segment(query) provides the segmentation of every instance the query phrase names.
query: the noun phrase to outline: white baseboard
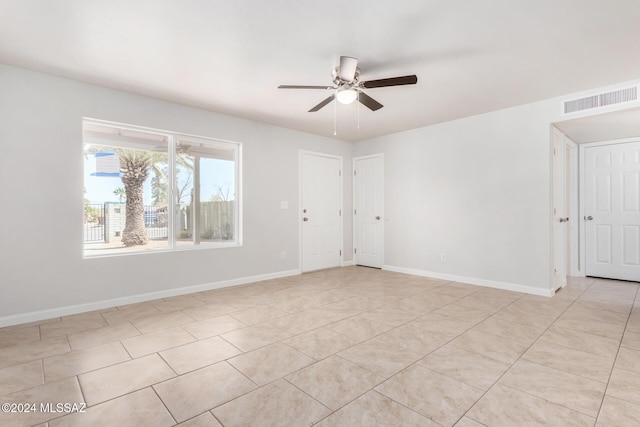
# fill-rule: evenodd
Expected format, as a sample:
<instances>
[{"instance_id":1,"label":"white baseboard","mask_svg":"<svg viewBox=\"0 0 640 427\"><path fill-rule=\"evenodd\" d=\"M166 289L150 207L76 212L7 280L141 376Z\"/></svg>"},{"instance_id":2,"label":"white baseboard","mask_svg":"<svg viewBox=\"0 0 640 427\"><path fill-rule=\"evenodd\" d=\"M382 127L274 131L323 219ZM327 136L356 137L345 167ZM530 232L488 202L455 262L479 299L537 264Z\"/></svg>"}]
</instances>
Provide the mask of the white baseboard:
<instances>
[{"instance_id":1,"label":"white baseboard","mask_svg":"<svg viewBox=\"0 0 640 427\"><path fill-rule=\"evenodd\" d=\"M550 297L554 295L554 290L509 283L469 277L440 273L408 268L386 265L381 269L389 271L425 277L475 285L525 293L534 295Z\"/></svg>"},{"instance_id":2,"label":"white baseboard","mask_svg":"<svg viewBox=\"0 0 640 427\"><path fill-rule=\"evenodd\" d=\"M130 304L144 302L159 299L216 289L297 275L301 274L301 270L292 270L227 280L196 285L165 290L87 303L61 307L26 313L0 317L0 327L15 325L92 311L99 310Z\"/></svg>"},{"instance_id":3,"label":"white baseboard","mask_svg":"<svg viewBox=\"0 0 640 427\"><path fill-rule=\"evenodd\" d=\"M341 266L344 267L350 266L354 266L355 264L354 260L350 260L346 261L342 261Z\"/></svg>"}]
</instances>

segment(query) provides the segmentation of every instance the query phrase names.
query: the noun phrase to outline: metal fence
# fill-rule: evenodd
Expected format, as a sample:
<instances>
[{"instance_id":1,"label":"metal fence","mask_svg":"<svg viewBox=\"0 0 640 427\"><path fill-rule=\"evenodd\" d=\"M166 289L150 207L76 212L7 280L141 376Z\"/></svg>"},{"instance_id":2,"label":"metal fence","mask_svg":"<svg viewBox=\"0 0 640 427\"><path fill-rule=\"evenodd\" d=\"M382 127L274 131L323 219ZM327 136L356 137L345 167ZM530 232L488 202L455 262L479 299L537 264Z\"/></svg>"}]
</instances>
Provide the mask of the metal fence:
<instances>
[{"instance_id":1,"label":"metal fence","mask_svg":"<svg viewBox=\"0 0 640 427\"><path fill-rule=\"evenodd\" d=\"M84 242L97 242L105 240L104 208L104 204L85 204L84 223Z\"/></svg>"},{"instance_id":2,"label":"metal fence","mask_svg":"<svg viewBox=\"0 0 640 427\"><path fill-rule=\"evenodd\" d=\"M144 220L148 238L151 240L162 240L168 238L168 213L166 207L158 207L150 205L144 205Z\"/></svg>"},{"instance_id":3,"label":"metal fence","mask_svg":"<svg viewBox=\"0 0 640 427\"><path fill-rule=\"evenodd\" d=\"M106 209L111 206L108 202L107 207L103 204L85 204L84 237L84 242L109 242L115 237L120 237L126 221L126 207L122 204L115 204L117 207ZM234 238L234 222L235 201L230 201L201 202L199 225L198 225L199 237L206 240L229 240ZM167 206L144 205L144 222L149 240L163 240L168 238L169 226L169 214ZM190 205L180 206L176 227L179 231L179 239L190 239L193 234L194 227ZM105 236L108 229L109 236Z\"/></svg>"}]
</instances>

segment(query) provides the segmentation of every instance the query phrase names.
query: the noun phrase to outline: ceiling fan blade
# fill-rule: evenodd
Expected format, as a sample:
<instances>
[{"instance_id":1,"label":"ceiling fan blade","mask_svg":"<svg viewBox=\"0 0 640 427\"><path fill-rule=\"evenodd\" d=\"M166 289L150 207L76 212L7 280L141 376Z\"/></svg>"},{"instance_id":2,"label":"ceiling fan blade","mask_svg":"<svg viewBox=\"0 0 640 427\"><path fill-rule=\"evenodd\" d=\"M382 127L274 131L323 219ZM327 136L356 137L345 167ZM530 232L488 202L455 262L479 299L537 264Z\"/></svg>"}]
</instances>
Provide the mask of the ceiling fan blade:
<instances>
[{"instance_id":1,"label":"ceiling fan blade","mask_svg":"<svg viewBox=\"0 0 640 427\"><path fill-rule=\"evenodd\" d=\"M360 91L358 97L359 95L359 101L364 105L373 111L375 111L383 107L383 105L366 94L364 92Z\"/></svg>"},{"instance_id":2,"label":"ceiling fan blade","mask_svg":"<svg viewBox=\"0 0 640 427\"><path fill-rule=\"evenodd\" d=\"M334 87L330 86L322 86L302 85L279 85L278 88L281 89L322 89L326 90L331 89L335 89Z\"/></svg>"},{"instance_id":3,"label":"ceiling fan blade","mask_svg":"<svg viewBox=\"0 0 640 427\"><path fill-rule=\"evenodd\" d=\"M362 82L360 84L361 87L369 89L374 88L404 85L417 84L417 75L409 75L405 76L389 78L373 80Z\"/></svg>"},{"instance_id":4,"label":"ceiling fan blade","mask_svg":"<svg viewBox=\"0 0 640 427\"><path fill-rule=\"evenodd\" d=\"M334 100L335 96L335 94L334 94L325 99L321 102L308 111L309 112L315 112L319 110Z\"/></svg>"},{"instance_id":5,"label":"ceiling fan blade","mask_svg":"<svg viewBox=\"0 0 640 427\"><path fill-rule=\"evenodd\" d=\"M351 82L354 80L358 62L357 58L350 57L346 56L340 56L340 70L339 75L340 79L347 82Z\"/></svg>"}]
</instances>

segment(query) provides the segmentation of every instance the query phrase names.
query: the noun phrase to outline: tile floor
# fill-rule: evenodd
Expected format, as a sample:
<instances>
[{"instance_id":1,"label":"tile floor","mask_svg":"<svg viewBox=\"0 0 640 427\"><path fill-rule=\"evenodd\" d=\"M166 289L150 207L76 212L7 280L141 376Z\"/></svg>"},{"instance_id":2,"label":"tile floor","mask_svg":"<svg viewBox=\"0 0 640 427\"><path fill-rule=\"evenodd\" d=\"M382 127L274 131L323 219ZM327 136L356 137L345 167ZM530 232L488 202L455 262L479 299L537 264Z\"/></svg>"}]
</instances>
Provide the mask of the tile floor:
<instances>
[{"instance_id":1,"label":"tile floor","mask_svg":"<svg viewBox=\"0 0 640 427\"><path fill-rule=\"evenodd\" d=\"M104 310L0 329L0 401L23 413L0 412L0 425L7 426L263 426L515 426L640 426L640 298L637 284L593 279L574 279L552 299L358 267L348 267ZM69 413L85 404L84 412Z\"/></svg>"}]
</instances>

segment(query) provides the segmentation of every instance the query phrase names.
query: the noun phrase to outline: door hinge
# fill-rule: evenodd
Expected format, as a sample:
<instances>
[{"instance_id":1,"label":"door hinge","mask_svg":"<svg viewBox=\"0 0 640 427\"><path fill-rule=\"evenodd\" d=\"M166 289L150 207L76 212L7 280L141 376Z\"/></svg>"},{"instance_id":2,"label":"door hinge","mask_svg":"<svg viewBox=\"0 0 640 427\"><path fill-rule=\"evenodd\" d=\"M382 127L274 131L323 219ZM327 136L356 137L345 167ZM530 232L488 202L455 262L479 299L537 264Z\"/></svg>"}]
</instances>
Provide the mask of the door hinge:
<instances>
[{"instance_id":1,"label":"door hinge","mask_svg":"<svg viewBox=\"0 0 640 427\"><path fill-rule=\"evenodd\" d=\"M356 176L356 171L354 169L354 176Z\"/></svg>"},{"instance_id":2,"label":"door hinge","mask_svg":"<svg viewBox=\"0 0 640 427\"><path fill-rule=\"evenodd\" d=\"M354 254L357 253L357 249L355 247L354 250Z\"/></svg>"},{"instance_id":3,"label":"door hinge","mask_svg":"<svg viewBox=\"0 0 640 427\"><path fill-rule=\"evenodd\" d=\"M339 210L339 216L343 215L342 214L341 210Z\"/></svg>"},{"instance_id":4,"label":"door hinge","mask_svg":"<svg viewBox=\"0 0 640 427\"><path fill-rule=\"evenodd\" d=\"M354 209L354 215L356 215L356 209Z\"/></svg>"},{"instance_id":5,"label":"door hinge","mask_svg":"<svg viewBox=\"0 0 640 427\"><path fill-rule=\"evenodd\" d=\"M341 170L339 170L339 176L341 176Z\"/></svg>"},{"instance_id":6,"label":"door hinge","mask_svg":"<svg viewBox=\"0 0 640 427\"><path fill-rule=\"evenodd\" d=\"M342 250L339 251L340 256L342 256Z\"/></svg>"}]
</instances>

